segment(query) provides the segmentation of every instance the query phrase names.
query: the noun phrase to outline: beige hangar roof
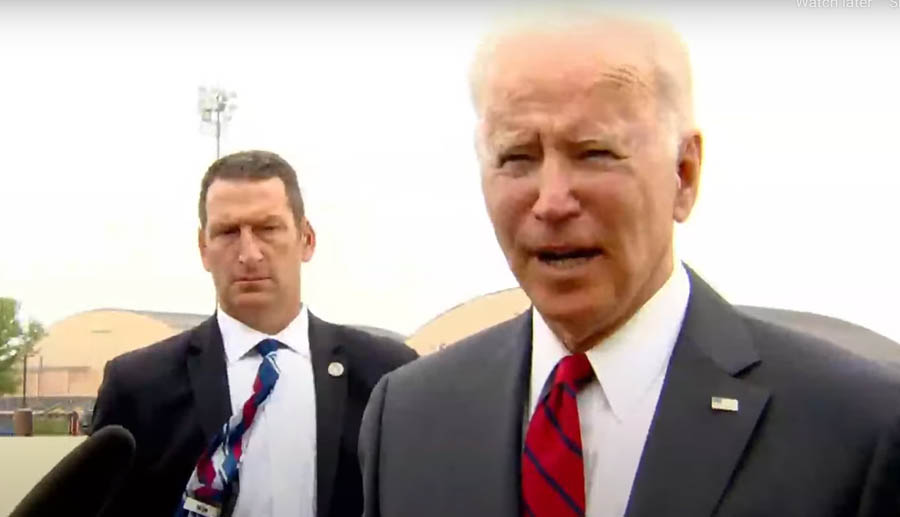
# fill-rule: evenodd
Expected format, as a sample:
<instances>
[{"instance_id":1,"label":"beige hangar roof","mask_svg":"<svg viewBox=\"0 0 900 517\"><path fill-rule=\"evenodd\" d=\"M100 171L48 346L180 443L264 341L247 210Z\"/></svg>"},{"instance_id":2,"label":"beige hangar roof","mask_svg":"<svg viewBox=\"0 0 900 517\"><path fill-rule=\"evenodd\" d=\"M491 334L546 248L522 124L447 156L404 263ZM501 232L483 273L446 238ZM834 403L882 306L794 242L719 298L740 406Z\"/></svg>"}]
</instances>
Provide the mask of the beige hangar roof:
<instances>
[{"instance_id":1,"label":"beige hangar roof","mask_svg":"<svg viewBox=\"0 0 900 517\"><path fill-rule=\"evenodd\" d=\"M511 288L480 296L452 308L434 318L421 327L405 341L422 355L433 352L486 328L512 318L528 309L531 303L521 288Z\"/></svg>"}]
</instances>

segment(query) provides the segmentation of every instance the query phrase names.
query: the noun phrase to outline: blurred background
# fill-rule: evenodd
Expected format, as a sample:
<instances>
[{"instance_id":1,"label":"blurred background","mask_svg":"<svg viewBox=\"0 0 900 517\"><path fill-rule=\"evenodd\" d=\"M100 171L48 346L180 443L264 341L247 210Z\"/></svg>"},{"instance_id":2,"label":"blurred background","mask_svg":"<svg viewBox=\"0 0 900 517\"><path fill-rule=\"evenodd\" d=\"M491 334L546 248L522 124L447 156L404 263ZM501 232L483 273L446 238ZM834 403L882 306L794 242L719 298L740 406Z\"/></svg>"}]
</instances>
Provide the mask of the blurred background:
<instances>
[{"instance_id":1,"label":"blurred background","mask_svg":"<svg viewBox=\"0 0 900 517\"><path fill-rule=\"evenodd\" d=\"M216 156L215 116L203 122L197 103L218 89L229 96L221 120L220 153L262 148L282 154L297 170L319 246L303 273L303 299L322 318L401 336L414 342L450 309L475 300L504 300L488 318L421 341L426 352L459 333L520 311L524 303L494 239L480 194L466 74L477 39L493 18L523 3L483 2L6 2L0 7L0 295L18 302L15 318L25 330L29 321L40 322L45 332L33 344L26 390L35 400L21 402L21 382L1 401L7 414L22 403L46 412L88 412L107 358L189 327L214 311L214 290L197 254L197 199L201 176ZM630 2L628 8L667 18L681 30L693 55L697 117L706 137L700 204L678 234L679 255L733 303L814 313L852 322L899 342L900 178L900 12L896 0L872 0L868 7L821 6L801 0L762 2ZM71 431L69 416L60 417L59 432Z\"/></svg>"}]
</instances>

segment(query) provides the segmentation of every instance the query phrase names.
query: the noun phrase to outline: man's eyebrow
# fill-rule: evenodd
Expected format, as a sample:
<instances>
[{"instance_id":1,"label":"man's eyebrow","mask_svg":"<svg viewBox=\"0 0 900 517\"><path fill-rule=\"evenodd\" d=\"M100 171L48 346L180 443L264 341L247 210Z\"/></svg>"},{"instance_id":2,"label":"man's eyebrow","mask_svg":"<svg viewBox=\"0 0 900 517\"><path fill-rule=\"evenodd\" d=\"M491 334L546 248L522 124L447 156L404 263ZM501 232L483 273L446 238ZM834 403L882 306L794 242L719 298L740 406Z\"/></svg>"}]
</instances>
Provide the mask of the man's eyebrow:
<instances>
[{"instance_id":1,"label":"man's eyebrow","mask_svg":"<svg viewBox=\"0 0 900 517\"><path fill-rule=\"evenodd\" d=\"M488 141L494 146L525 145L531 142L534 138L533 131L521 129L499 129L488 133Z\"/></svg>"},{"instance_id":2,"label":"man's eyebrow","mask_svg":"<svg viewBox=\"0 0 900 517\"><path fill-rule=\"evenodd\" d=\"M207 227L212 231L220 231L236 226L236 224L230 221L218 221L214 222L210 222Z\"/></svg>"},{"instance_id":3,"label":"man's eyebrow","mask_svg":"<svg viewBox=\"0 0 900 517\"><path fill-rule=\"evenodd\" d=\"M617 139L611 135L605 135L597 134L599 135L580 138L575 139L571 144L575 146L593 146L597 145L602 146L617 145Z\"/></svg>"},{"instance_id":4,"label":"man's eyebrow","mask_svg":"<svg viewBox=\"0 0 900 517\"><path fill-rule=\"evenodd\" d=\"M282 222L281 218L275 214L271 214L256 218L250 218L241 220L225 219L217 221L210 221L208 225L212 228L217 229L238 226L246 224L263 224L278 223Z\"/></svg>"}]
</instances>

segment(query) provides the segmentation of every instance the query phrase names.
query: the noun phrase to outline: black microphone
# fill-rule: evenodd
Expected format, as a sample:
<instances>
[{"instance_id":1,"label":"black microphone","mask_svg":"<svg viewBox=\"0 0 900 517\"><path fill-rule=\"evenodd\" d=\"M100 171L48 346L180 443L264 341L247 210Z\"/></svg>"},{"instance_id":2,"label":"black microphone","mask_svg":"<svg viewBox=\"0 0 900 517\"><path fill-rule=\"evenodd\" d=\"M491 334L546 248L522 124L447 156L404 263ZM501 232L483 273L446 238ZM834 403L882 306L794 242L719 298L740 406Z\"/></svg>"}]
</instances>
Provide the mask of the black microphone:
<instances>
[{"instance_id":1,"label":"black microphone","mask_svg":"<svg viewBox=\"0 0 900 517\"><path fill-rule=\"evenodd\" d=\"M15 508L8 517L26 517L76 515L94 516L99 514L111 496L115 493L131 466L135 455L135 440L131 433L121 426L108 426L100 429L70 452L41 479Z\"/></svg>"}]
</instances>

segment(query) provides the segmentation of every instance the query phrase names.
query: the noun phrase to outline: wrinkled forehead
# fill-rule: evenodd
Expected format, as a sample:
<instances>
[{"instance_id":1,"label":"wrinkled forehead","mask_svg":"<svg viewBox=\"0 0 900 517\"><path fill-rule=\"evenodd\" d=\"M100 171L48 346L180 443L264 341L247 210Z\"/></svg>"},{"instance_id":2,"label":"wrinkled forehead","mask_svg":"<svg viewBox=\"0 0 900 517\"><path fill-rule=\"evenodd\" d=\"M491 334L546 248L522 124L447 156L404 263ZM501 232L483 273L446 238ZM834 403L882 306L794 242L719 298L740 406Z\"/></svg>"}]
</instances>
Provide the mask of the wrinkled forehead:
<instances>
[{"instance_id":1,"label":"wrinkled forehead","mask_svg":"<svg viewBox=\"0 0 900 517\"><path fill-rule=\"evenodd\" d=\"M479 100L479 112L481 122L490 126L508 118L526 113L532 108L543 107L560 111L570 104L582 109L588 107L600 117L605 110L608 117L637 117L645 108L655 105L656 91L650 60L639 45L609 37L577 34L521 34L495 42L481 64Z\"/></svg>"},{"instance_id":2,"label":"wrinkled forehead","mask_svg":"<svg viewBox=\"0 0 900 517\"><path fill-rule=\"evenodd\" d=\"M217 179L210 185L206 201L206 205L209 221L218 220L231 222L242 220L252 220L263 219L270 216L281 216L290 213L288 200L283 183L279 178L268 178L263 180L253 179Z\"/></svg>"},{"instance_id":3,"label":"wrinkled forehead","mask_svg":"<svg viewBox=\"0 0 900 517\"><path fill-rule=\"evenodd\" d=\"M572 115L615 117L639 117L649 108L655 106L656 100L652 88L642 76L639 70L629 65L613 65L581 72L536 74L529 70L520 73L514 72L492 81L483 98L481 117L485 123L495 123L500 120L541 110L552 112L557 116Z\"/></svg>"},{"instance_id":4,"label":"wrinkled forehead","mask_svg":"<svg viewBox=\"0 0 900 517\"><path fill-rule=\"evenodd\" d=\"M507 89L520 83L561 83L588 86L595 82L605 81L638 91L653 90L651 52L654 41L649 35L622 27L595 27L589 26L564 30L553 29L543 30L539 29L521 30L497 35L484 41L476 58L475 73L476 88L486 95L497 89Z\"/></svg>"},{"instance_id":5,"label":"wrinkled forehead","mask_svg":"<svg viewBox=\"0 0 900 517\"><path fill-rule=\"evenodd\" d=\"M484 109L480 118L479 134L483 142L491 147L509 145L531 140L536 137L571 141L590 139L601 140L634 140L637 135L650 134L660 120L655 99L647 86L633 70L628 68L610 68L583 81L562 77L523 77L499 82L485 99Z\"/></svg>"}]
</instances>

